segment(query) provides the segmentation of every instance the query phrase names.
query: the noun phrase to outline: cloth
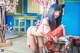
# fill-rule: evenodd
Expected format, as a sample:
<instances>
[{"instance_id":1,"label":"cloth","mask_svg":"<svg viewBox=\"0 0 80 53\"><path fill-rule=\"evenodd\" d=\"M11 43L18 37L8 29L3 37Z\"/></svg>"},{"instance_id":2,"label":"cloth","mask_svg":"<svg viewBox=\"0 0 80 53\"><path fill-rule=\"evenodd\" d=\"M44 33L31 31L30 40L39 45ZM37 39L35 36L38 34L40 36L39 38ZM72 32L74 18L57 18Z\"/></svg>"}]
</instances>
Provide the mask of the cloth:
<instances>
[{"instance_id":1,"label":"cloth","mask_svg":"<svg viewBox=\"0 0 80 53\"><path fill-rule=\"evenodd\" d=\"M60 26L58 27L52 31L50 31L45 35L49 38L47 39L51 39L56 36L56 37L60 38L59 37L63 36L63 28Z\"/></svg>"},{"instance_id":2,"label":"cloth","mask_svg":"<svg viewBox=\"0 0 80 53\"><path fill-rule=\"evenodd\" d=\"M60 26L58 27L52 31L53 36L55 36L59 37L63 36L63 28Z\"/></svg>"}]
</instances>

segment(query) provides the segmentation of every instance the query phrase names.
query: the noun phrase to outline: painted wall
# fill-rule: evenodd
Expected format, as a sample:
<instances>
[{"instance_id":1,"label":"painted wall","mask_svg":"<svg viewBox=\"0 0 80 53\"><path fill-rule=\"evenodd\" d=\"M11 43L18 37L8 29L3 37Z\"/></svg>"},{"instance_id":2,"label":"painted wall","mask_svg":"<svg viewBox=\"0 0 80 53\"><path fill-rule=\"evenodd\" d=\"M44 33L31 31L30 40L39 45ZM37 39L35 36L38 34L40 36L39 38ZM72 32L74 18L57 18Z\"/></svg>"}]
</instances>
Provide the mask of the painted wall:
<instances>
[{"instance_id":1,"label":"painted wall","mask_svg":"<svg viewBox=\"0 0 80 53\"><path fill-rule=\"evenodd\" d=\"M6 18L6 24L9 24L7 25L13 27L14 25L14 18L16 15L19 17L22 16L27 16L25 17L30 16L37 16L39 20L41 17L41 15L39 15L36 13L28 13L28 5L27 1L29 0L23 0L23 14L21 15L17 15L18 14L15 15L7 15ZM26 21L26 27L27 29L30 25L30 21L28 21L30 20ZM19 22L15 23L18 24L18 23ZM35 25L34 23L33 25ZM35 20L34 21L35 23ZM11 23L11 24L10 25L10 23Z\"/></svg>"},{"instance_id":2,"label":"painted wall","mask_svg":"<svg viewBox=\"0 0 80 53\"><path fill-rule=\"evenodd\" d=\"M23 7L24 11L24 14L28 13L27 12L27 0L25 0L23 1L24 9Z\"/></svg>"},{"instance_id":3,"label":"painted wall","mask_svg":"<svg viewBox=\"0 0 80 53\"><path fill-rule=\"evenodd\" d=\"M62 22L65 26L67 35L80 36L80 6L79 8L80 4L80 0L64 0L66 1L65 4L64 10L64 14L62 18Z\"/></svg>"},{"instance_id":4,"label":"painted wall","mask_svg":"<svg viewBox=\"0 0 80 53\"><path fill-rule=\"evenodd\" d=\"M40 8L39 4L35 3L37 4L32 4L33 2L33 0L27 0L27 13L39 13Z\"/></svg>"},{"instance_id":5,"label":"painted wall","mask_svg":"<svg viewBox=\"0 0 80 53\"><path fill-rule=\"evenodd\" d=\"M13 19L15 18L12 16L6 16L6 24L11 27L12 27L12 31L13 29L14 23Z\"/></svg>"}]
</instances>

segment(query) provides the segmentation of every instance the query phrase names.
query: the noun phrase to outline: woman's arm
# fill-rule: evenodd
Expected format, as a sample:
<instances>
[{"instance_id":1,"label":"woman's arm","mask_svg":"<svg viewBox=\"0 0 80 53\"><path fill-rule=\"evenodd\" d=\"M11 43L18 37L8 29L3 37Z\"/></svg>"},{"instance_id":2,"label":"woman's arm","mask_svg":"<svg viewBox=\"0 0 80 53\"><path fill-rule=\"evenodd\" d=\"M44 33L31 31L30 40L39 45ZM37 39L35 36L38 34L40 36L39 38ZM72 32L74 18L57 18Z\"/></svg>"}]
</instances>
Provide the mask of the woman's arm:
<instances>
[{"instance_id":1,"label":"woman's arm","mask_svg":"<svg viewBox=\"0 0 80 53\"><path fill-rule=\"evenodd\" d=\"M36 36L39 35L37 36L42 36L46 34L51 30L49 25L48 18L44 18L38 28L36 32Z\"/></svg>"},{"instance_id":2,"label":"woman's arm","mask_svg":"<svg viewBox=\"0 0 80 53\"><path fill-rule=\"evenodd\" d=\"M48 26L46 26L44 30L37 30L36 32L36 36L43 36L47 34L50 30Z\"/></svg>"},{"instance_id":3,"label":"woman's arm","mask_svg":"<svg viewBox=\"0 0 80 53\"><path fill-rule=\"evenodd\" d=\"M63 35L66 35L65 27L62 23L61 26L63 29Z\"/></svg>"},{"instance_id":4,"label":"woman's arm","mask_svg":"<svg viewBox=\"0 0 80 53\"><path fill-rule=\"evenodd\" d=\"M50 39L54 38L55 39L54 37L57 37L58 38L64 35L65 35L65 29L63 32L63 25L58 26L56 29L55 29L47 33L46 36L47 36L49 40ZM63 35L63 33L64 33L64 34Z\"/></svg>"}]
</instances>

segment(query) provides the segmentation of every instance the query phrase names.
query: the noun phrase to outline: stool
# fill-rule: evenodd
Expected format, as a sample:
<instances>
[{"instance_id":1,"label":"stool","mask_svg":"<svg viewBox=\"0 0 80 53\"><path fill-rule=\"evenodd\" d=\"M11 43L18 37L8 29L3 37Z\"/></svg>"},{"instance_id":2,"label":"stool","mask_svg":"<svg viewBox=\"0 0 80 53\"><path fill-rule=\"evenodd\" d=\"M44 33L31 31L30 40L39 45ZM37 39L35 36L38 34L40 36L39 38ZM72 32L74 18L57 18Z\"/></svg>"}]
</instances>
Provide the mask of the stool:
<instances>
[{"instance_id":1,"label":"stool","mask_svg":"<svg viewBox=\"0 0 80 53\"><path fill-rule=\"evenodd\" d=\"M38 18L37 16L28 16L27 15L26 20L30 20L30 26L33 26L34 24L34 20L36 20L37 22Z\"/></svg>"},{"instance_id":2,"label":"stool","mask_svg":"<svg viewBox=\"0 0 80 53\"><path fill-rule=\"evenodd\" d=\"M71 48L71 53L73 53L73 47L74 45L77 49L78 53L80 53L79 49L80 45L80 39L72 39Z\"/></svg>"},{"instance_id":3,"label":"stool","mask_svg":"<svg viewBox=\"0 0 80 53\"><path fill-rule=\"evenodd\" d=\"M26 31L26 21L25 17L18 17L20 18L16 17L14 19L14 30L15 32L17 28L18 30L18 34L23 33L27 32ZM16 25L16 24L18 20L18 25Z\"/></svg>"},{"instance_id":4,"label":"stool","mask_svg":"<svg viewBox=\"0 0 80 53\"><path fill-rule=\"evenodd\" d=\"M25 18L19 18L19 32L26 32L26 22ZM21 30L24 29L24 31Z\"/></svg>"},{"instance_id":5,"label":"stool","mask_svg":"<svg viewBox=\"0 0 80 53\"><path fill-rule=\"evenodd\" d=\"M50 50L48 51L52 53L56 51L53 51L48 49L51 45L55 44L56 45L60 45L59 50L60 52L63 47L61 46L65 45L65 42L64 41L60 43L56 43L52 41L47 41L49 42L45 43L45 47L46 45L48 50Z\"/></svg>"},{"instance_id":6,"label":"stool","mask_svg":"<svg viewBox=\"0 0 80 53\"><path fill-rule=\"evenodd\" d=\"M77 49L78 53L80 53L79 49L80 45L80 39L73 36L69 38L72 39L71 48L71 53L73 53L73 47L74 45Z\"/></svg>"},{"instance_id":7,"label":"stool","mask_svg":"<svg viewBox=\"0 0 80 53\"><path fill-rule=\"evenodd\" d=\"M61 50L62 46L66 45L65 44L65 42L59 43L60 47L59 48L59 52Z\"/></svg>"}]
</instances>

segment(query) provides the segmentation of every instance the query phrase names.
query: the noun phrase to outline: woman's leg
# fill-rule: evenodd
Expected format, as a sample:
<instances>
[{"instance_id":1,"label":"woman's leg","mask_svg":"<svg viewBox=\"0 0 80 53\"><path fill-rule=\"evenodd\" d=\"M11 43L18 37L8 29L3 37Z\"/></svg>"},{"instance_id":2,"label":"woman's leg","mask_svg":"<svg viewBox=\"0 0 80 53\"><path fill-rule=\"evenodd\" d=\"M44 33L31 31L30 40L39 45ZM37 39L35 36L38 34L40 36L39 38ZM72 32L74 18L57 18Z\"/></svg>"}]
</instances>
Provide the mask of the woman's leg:
<instances>
[{"instance_id":1,"label":"woman's leg","mask_svg":"<svg viewBox=\"0 0 80 53\"><path fill-rule=\"evenodd\" d=\"M33 29L30 29L34 27L29 27L27 31L27 39L30 45L30 48L35 52L37 49L37 45L35 40L35 36L30 33L32 32L29 32Z\"/></svg>"},{"instance_id":2,"label":"woman's leg","mask_svg":"<svg viewBox=\"0 0 80 53\"><path fill-rule=\"evenodd\" d=\"M43 53L44 42L43 37L40 36L38 37L37 38L39 48L39 52L42 53Z\"/></svg>"}]
</instances>

